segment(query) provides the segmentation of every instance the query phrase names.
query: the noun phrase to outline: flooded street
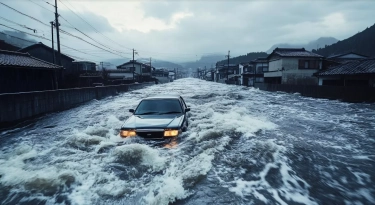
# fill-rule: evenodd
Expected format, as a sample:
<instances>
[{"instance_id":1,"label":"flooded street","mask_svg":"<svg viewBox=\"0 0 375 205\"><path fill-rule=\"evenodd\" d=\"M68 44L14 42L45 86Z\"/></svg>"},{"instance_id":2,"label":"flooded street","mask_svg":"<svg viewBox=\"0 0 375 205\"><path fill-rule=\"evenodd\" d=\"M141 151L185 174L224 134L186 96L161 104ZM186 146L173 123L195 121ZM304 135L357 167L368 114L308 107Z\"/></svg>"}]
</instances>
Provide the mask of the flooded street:
<instances>
[{"instance_id":1,"label":"flooded street","mask_svg":"<svg viewBox=\"0 0 375 205\"><path fill-rule=\"evenodd\" d=\"M179 204L375 204L375 104L353 104L321 99L308 98L295 94L265 92L252 88L221 84L190 78L177 80L171 83L155 85L121 94L98 101L93 101L67 111L49 114L21 128L0 132L0 204ZM177 94L183 96L189 108L189 130L172 142L148 141L139 138L121 139L118 134L120 127L130 114L128 110L135 107L143 98L160 94Z\"/></svg>"}]
</instances>

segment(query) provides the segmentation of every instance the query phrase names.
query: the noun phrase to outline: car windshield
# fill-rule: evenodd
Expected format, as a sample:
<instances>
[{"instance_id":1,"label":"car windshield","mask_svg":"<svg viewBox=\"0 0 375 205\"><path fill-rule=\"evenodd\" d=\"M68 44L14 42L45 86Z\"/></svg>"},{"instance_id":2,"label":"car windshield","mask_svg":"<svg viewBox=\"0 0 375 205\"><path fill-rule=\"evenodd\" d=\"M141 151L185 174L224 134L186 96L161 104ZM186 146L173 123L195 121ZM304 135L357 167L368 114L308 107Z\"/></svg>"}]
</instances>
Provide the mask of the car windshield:
<instances>
[{"instance_id":1,"label":"car windshield","mask_svg":"<svg viewBox=\"0 0 375 205\"><path fill-rule=\"evenodd\" d=\"M155 114L167 114L178 113L182 113L181 105L180 104L179 100L175 99L159 99L155 100L142 100L135 112L136 115Z\"/></svg>"}]
</instances>

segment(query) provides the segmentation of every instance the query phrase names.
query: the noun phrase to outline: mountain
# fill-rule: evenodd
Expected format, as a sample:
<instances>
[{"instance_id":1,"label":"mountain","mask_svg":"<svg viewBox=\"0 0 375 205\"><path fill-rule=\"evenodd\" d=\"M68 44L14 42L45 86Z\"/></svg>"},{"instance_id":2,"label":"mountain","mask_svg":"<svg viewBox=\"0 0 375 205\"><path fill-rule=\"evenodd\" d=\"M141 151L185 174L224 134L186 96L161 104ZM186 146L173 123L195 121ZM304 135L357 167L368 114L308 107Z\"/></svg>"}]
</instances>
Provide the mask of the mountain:
<instances>
[{"instance_id":1,"label":"mountain","mask_svg":"<svg viewBox=\"0 0 375 205\"><path fill-rule=\"evenodd\" d=\"M247 62L249 62L257 58L266 57L268 56L268 54L264 52L252 52L245 55L237 56L239 57L230 58L230 64L237 64ZM223 65L223 64L227 64L227 60L222 60L217 62L217 63Z\"/></svg>"},{"instance_id":2,"label":"mountain","mask_svg":"<svg viewBox=\"0 0 375 205\"><path fill-rule=\"evenodd\" d=\"M278 47L281 48L304 48L307 50L311 51L314 49L320 48L324 48L326 45L329 46L339 41L335 38L331 37L321 37L316 40L308 42L310 43L304 44L290 44L286 43L276 44L274 45L268 50L267 51L268 54L272 53L273 50Z\"/></svg>"},{"instance_id":3,"label":"mountain","mask_svg":"<svg viewBox=\"0 0 375 205\"><path fill-rule=\"evenodd\" d=\"M200 60L188 62L182 63L181 64L186 68L208 68L215 67L215 65L217 61L225 59L225 55L223 54L216 54L212 55L209 55L201 56Z\"/></svg>"},{"instance_id":4,"label":"mountain","mask_svg":"<svg viewBox=\"0 0 375 205\"><path fill-rule=\"evenodd\" d=\"M331 55L338 54L340 54L348 52L353 52L357 53L371 57L375 57L375 24L370 27L344 40L338 42L329 46L324 47L326 48L321 48L317 50L314 49L313 52L327 57Z\"/></svg>"},{"instance_id":5,"label":"mountain","mask_svg":"<svg viewBox=\"0 0 375 205\"><path fill-rule=\"evenodd\" d=\"M14 31L10 31L4 30L6 31L0 31L0 40L2 40L9 44L10 44L19 48L23 48L31 45L36 43L38 42L34 40L29 38L28 37L26 34L20 32Z\"/></svg>"}]
</instances>

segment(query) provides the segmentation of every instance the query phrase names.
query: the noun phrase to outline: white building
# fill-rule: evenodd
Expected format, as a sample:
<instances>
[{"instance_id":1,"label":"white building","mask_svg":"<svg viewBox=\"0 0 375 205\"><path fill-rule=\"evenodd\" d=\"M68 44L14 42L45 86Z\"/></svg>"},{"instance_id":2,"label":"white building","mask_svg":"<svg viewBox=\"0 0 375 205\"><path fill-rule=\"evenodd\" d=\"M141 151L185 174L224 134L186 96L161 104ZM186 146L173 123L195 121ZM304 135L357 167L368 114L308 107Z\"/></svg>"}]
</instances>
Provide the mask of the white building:
<instances>
[{"instance_id":1,"label":"white building","mask_svg":"<svg viewBox=\"0 0 375 205\"><path fill-rule=\"evenodd\" d=\"M277 48L267 57L268 63L269 61L268 72L264 72L264 79L265 83L288 84L312 84L317 85L318 83L317 78L313 77L313 74L320 70L322 68L322 64L323 56L307 51L303 48Z\"/></svg>"}]
</instances>

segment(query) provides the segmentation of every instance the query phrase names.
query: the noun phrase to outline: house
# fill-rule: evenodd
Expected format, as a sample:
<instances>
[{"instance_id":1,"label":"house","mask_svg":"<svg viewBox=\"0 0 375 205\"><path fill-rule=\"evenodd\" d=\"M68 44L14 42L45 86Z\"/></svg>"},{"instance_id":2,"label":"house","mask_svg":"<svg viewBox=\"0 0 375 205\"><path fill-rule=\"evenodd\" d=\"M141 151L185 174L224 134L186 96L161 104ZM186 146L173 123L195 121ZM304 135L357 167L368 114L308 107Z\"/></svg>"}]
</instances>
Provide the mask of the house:
<instances>
[{"instance_id":1,"label":"house","mask_svg":"<svg viewBox=\"0 0 375 205\"><path fill-rule=\"evenodd\" d=\"M18 50L18 52L28 53L32 56L47 62L52 63L58 64L58 52L50 47L43 44L43 43L39 42L39 43L31 45L27 47ZM72 67L72 66L74 59L64 54L61 54L61 64L63 68L64 66L63 75L65 76L73 72ZM55 61L54 58L54 54L55 56Z\"/></svg>"},{"instance_id":2,"label":"house","mask_svg":"<svg viewBox=\"0 0 375 205\"><path fill-rule=\"evenodd\" d=\"M156 69L152 67L151 66L144 63L138 62L135 60L130 60L130 61L125 63L118 66L117 65L117 70L125 71L122 73L128 73L125 77L124 75L125 78L129 78L129 73L132 75L133 79L139 81L146 81L150 79L151 77L151 71ZM134 73L134 78L133 76Z\"/></svg>"},{"instance_id":3,"label":"house","mask_svg":"<svg viewBox=\"0 0 375 205\"><path fill-rule=\"evenodd\" d=\"M52 90L57 88L58 86L57 76L59 72L61 72L62 67L36 58L27 53L23 53L17 52L0 50L0 93L5 93L24 92L33 91Z\"/></svg>"},{"instance_id":4,"label":"house","mask_svg":"<svg viewBox=\"0 0 375 205\"><path fill-rule=\"evenodd\" d=\"M326 59L332 61L340 63L344 63L352 61L364 59L368 58L368 56L367 56L353 52L348 52L346 53L340 54L328 56Z\"/></svg>"},{"instance_id":5,"label":"house","mask_svg":"<svg viewBox=\"0 0 375 205\"><path fill-rule=\"evenodd\" d=\"M215 81L217 82L231 84L241 85L243 80L241 75L243 72L243 67L245 67L241 64L227 64L225 65L216 65L216 72Z\"/></svg>"},{"instance_id":6,"label":"house","mask_svg":"<svg viewBox=\"0 0 375 205\"><path fill-rule=\"evenodd\" d=\"M334 66L326 70L319 71L313 75L317 77L320 86L324 85L337 86L366 86L375 87L375 58L370 58L368 59L362 59L348 62L340 65Z\"/></svg>"},{"instance_id":7,"label":"house","mask_svg":"<svg viewBox=\"0 0 375 205\"><path fill-rule=\"evenodd\" d=\"M264 83L289 84L294 84L317 85L318 83L317 78L313 77L313 74L320 70L322 68L322 64L323 56L313 53L302 48L276 48L267 58L269 64L267 72L264 72Z\"/></svg>"},{"instance_id":8,"label":"house","mask_svg":"<svg viewBox=\"0 0 375 205\"><path fill-rule=\"evenodd\" d=\"M242 76L244 80L244 84L242 85L250 86L254 86L254 82L257 83L263 83L264 81L264 72L268 72L268 62L267 58L257 58L249 63L246 67L244 72L243 72Z\"/></svg>"}]
</instances>

